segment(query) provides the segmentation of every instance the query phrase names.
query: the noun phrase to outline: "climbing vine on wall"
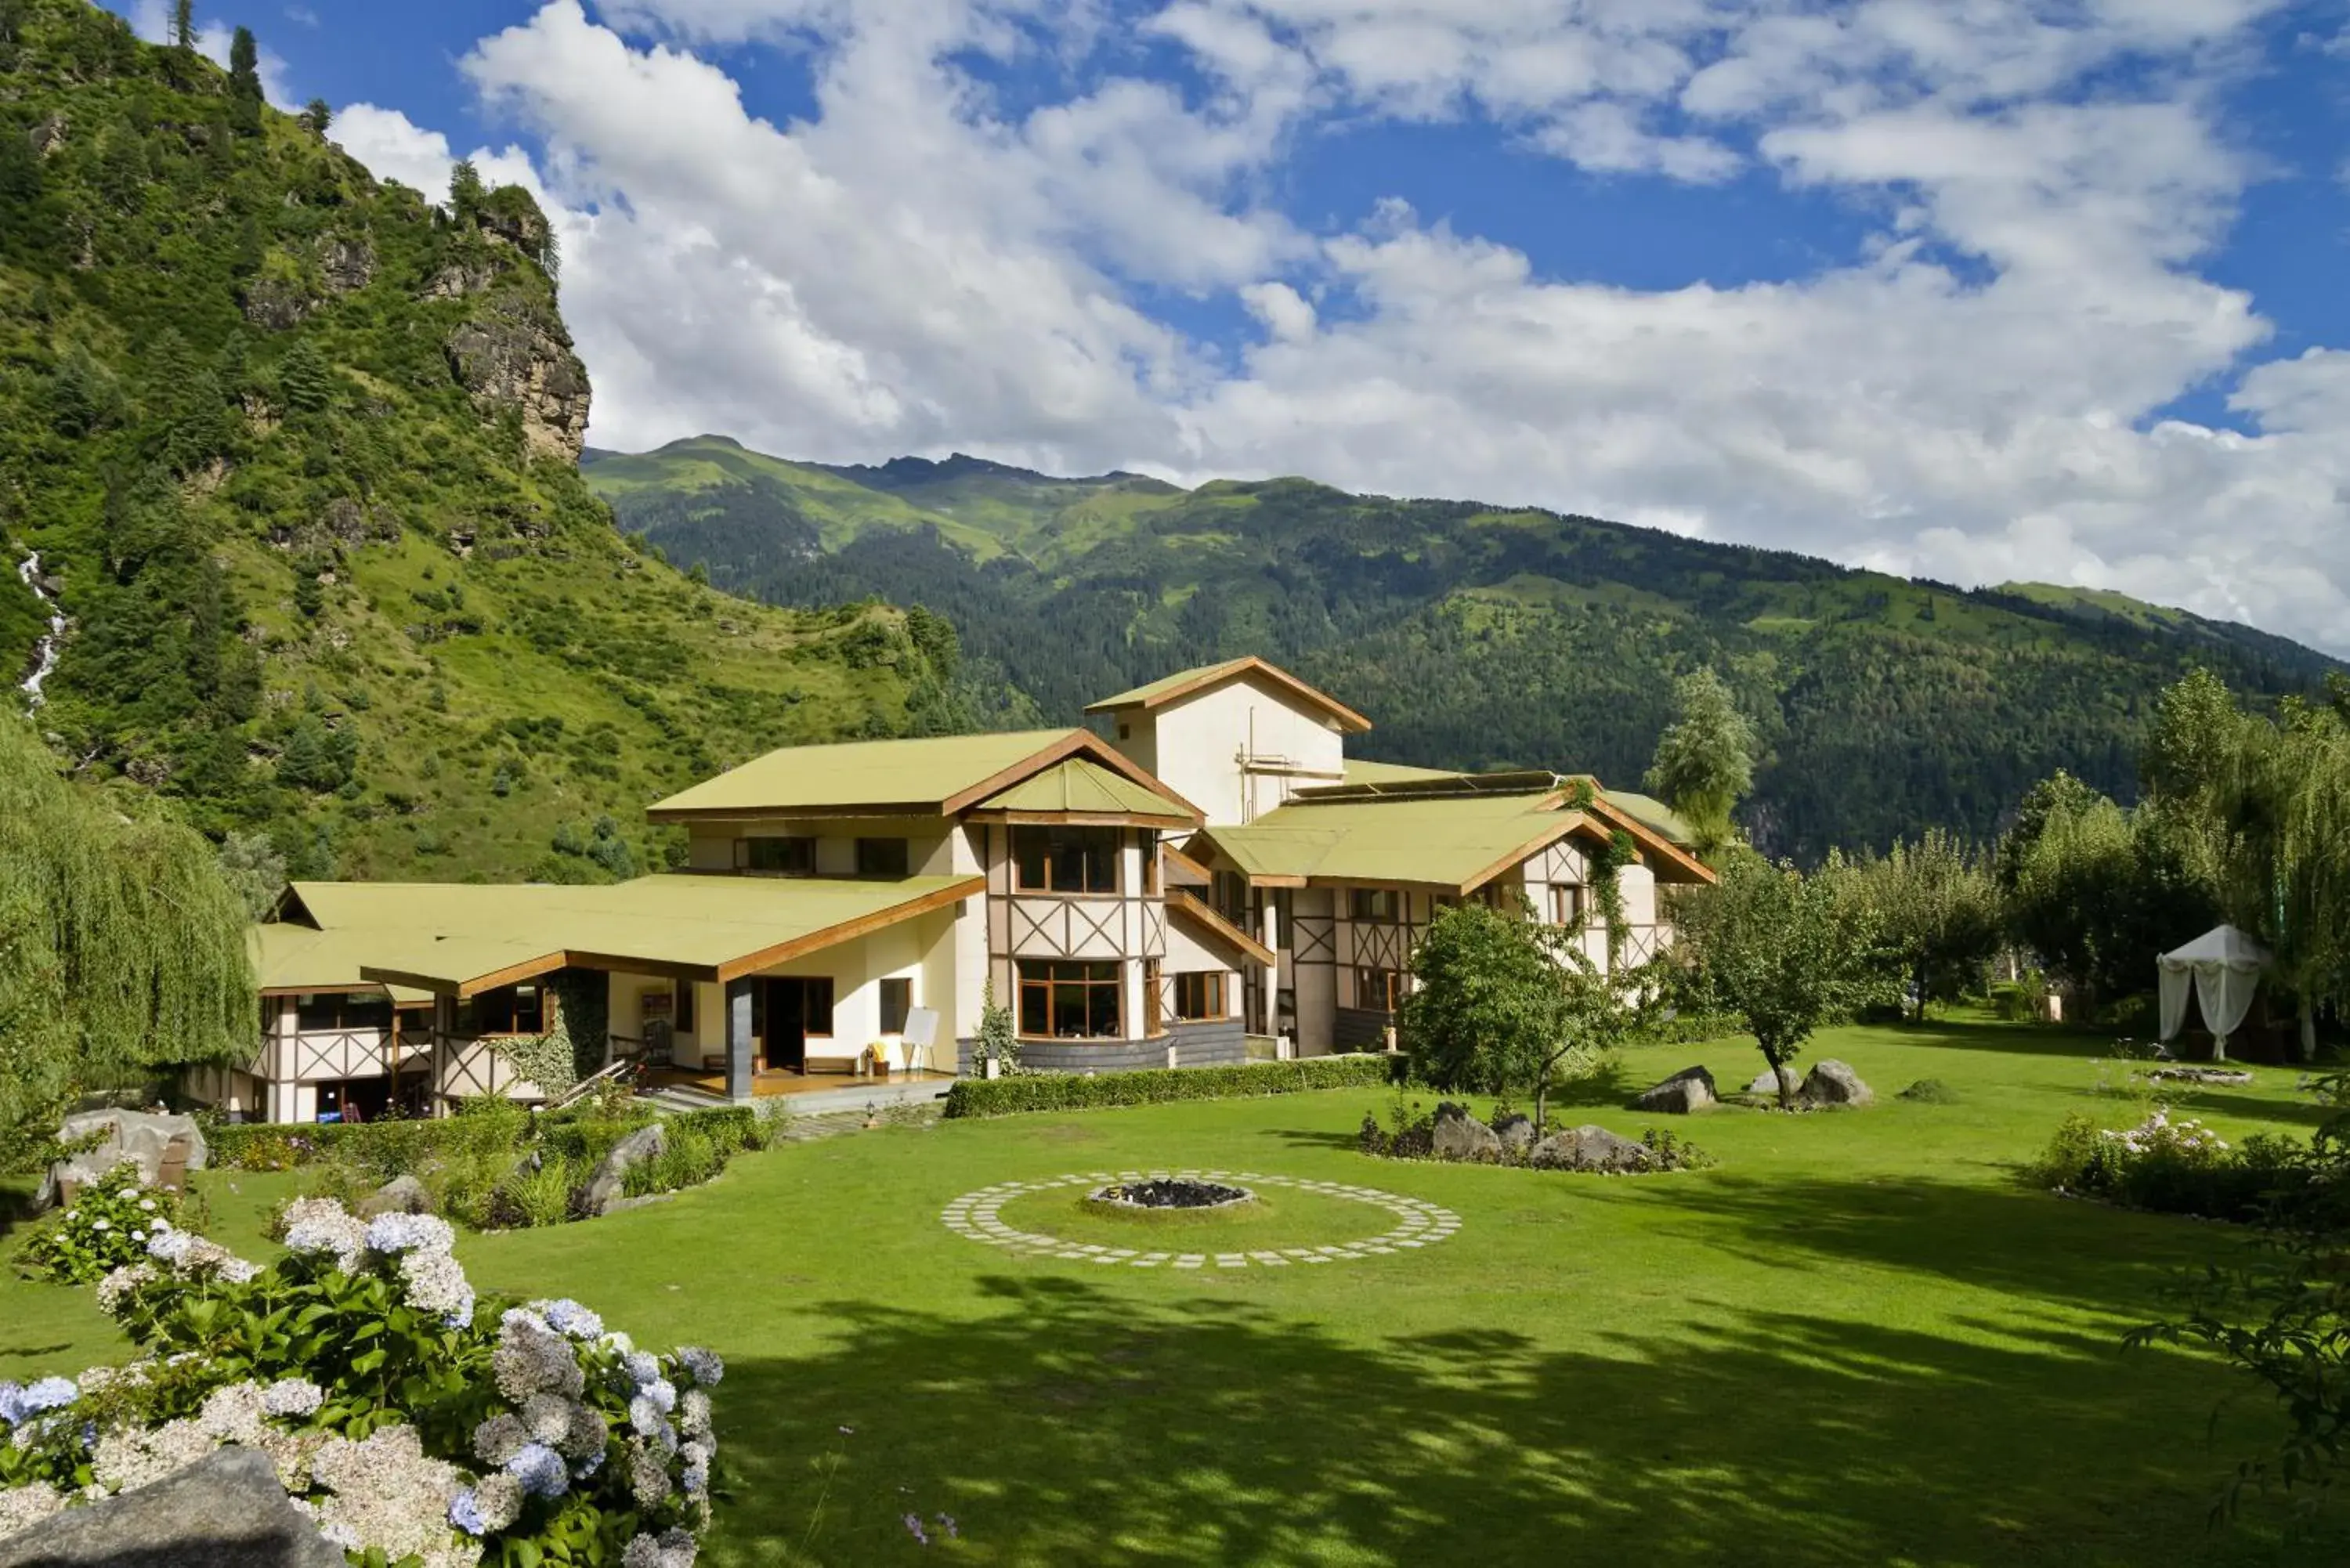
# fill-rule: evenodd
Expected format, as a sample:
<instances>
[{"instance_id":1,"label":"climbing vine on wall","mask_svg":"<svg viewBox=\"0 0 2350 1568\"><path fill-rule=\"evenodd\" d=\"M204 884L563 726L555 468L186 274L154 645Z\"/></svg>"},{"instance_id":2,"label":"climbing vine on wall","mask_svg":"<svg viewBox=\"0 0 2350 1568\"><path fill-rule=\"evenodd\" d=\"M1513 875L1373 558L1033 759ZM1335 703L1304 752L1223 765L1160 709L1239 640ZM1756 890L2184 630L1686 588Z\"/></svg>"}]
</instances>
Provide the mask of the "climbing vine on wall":
<instances>
[{"instance_id":1,"label":"climbing vine on wall","mask_svg":"<svg viewBox=\"0 0 2350 1568\"><path fill-rule=\"evenodd\" d=\"M550 977L546 990L553 1005L547 1030L539 1035L504 1040L495 1049L515 1074L534 1084L550 1099L560 1096L604 1064L608 1027L608 980L600 971L564 970Z\"/></svg>"}]
</instances>

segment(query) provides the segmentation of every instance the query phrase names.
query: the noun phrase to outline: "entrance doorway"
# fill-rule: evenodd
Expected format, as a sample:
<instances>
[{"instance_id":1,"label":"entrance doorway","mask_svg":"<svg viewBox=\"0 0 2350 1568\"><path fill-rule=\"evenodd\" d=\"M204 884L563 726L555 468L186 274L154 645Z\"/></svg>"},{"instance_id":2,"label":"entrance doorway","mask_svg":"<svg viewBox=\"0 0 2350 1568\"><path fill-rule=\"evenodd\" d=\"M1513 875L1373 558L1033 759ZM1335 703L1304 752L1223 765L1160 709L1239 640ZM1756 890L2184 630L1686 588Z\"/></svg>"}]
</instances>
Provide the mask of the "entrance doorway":
<instances>
[{"instance_id":1,"label":"entrance doorway","mask_svg":"<svg viewBox=\"0 0 2350 1568\"><path fill-rule=\"evenodd\" d=\"M762 1064L769 1070L806 1073L807 1044L810 1038L829 1038L832 1032L833 982L830 977L783 977L767 979L753 988L754 1033L762 1044Z\"/></svg>"}]
</instances>

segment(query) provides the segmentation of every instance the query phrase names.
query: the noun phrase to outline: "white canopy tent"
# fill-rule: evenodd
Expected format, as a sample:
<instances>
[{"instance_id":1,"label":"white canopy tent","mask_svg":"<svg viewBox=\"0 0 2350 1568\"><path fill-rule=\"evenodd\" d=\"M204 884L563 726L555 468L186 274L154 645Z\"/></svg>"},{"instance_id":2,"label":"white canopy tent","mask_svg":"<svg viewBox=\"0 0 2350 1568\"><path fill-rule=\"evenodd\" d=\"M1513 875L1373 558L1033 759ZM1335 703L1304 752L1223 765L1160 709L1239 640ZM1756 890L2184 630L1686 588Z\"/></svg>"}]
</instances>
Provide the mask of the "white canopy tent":
<instances>
[{"instance_id":1,"label":"white canopy tent","mask_svg":"<svg viewBox=\"0 0 2350 1568\"><path fill-rule=\"evenodd\" d=\"M2214 1036L2214 1059L2225 1059L2227 1038L2241 1027L2253 1000L2260 972L2272 961L2270 953L2250 936L2232 926L2221 925L2158 959L2159 987L2159 1039L2168 1043L2184 1028L2191 989L2206 1025Z\"/></svg>"}]
</instances>

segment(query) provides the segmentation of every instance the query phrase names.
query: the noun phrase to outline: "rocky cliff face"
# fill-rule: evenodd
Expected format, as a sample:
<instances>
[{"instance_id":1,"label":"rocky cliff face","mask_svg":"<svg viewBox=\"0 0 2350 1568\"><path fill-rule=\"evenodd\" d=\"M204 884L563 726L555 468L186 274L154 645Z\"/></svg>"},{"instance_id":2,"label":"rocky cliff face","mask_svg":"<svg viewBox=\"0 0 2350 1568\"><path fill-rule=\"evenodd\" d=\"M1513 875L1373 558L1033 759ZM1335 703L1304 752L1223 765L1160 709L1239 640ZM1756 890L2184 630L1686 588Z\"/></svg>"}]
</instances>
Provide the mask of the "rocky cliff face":
<instances>
[{"instance_id":1,"label":"rocky cliff face","mask_svg":"<svg viewBox=\"0 0 2350 1568\"><path fill-rule=\"evenodd\" d=\"M452 373L484 411L517 410L529 454L576 464L582 451L592 396L587 374L560 320L515 293L493 294L479 312L451 334L446 351Z\"/></svg>"}]
</instances>

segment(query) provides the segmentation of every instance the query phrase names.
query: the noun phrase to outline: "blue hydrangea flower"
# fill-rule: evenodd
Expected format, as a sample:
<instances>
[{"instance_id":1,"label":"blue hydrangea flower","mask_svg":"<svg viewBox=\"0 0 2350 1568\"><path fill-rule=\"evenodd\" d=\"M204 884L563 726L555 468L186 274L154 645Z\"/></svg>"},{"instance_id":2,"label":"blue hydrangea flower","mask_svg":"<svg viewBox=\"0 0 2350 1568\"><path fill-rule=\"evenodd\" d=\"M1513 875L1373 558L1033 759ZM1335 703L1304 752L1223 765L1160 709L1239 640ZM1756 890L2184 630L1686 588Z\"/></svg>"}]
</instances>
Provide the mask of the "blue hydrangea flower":
<instances>
[{"instance_id":1,"label":"blue hydrangea flower","mask_svg":"<svg viewBox=\"0 0 2350 1568\"><path fill-rule=\"evenodd\" d=\"M569 1481L567 1468L561 1457L555 1449L542 1443L533 1442L525 1445L508 1459L504 1468L519 1480L527 1493L543 1498L559 1497L567 1488Z\"/></svg>"},{"instance_id":2,"label":"blue hydrangea flower","mask_svg":"<svg viewBox=\"0 0 2350 1568\"><path fill-rule=\"evenodd\" d=\"M724 1369L723 1359L718 1354L706 1348L696 1346L685 1346L676 1351L677 1358L693 1383L702 1386L715 1386L722 1380Z\"/></svg>"},{"instance_id":3,"label":"blue hydrangea flower","mask_svg":"<svg viewBox=\"0 0 2350 1568\"><path fill-rule=\"evenodd\" d=\"M661 1380L661 1373L658 1359L647 1352L636 1351L626 1355L624 1365L630 1380L640 1388L650 1384Z\"/></svg>"},{"instance_id":4,"label":"blue hydrangea flower","mask_svg":"<svg viewBox=\"0 0 2350 1568\"><path fill-rule=\"evenodd\" d=\"M640 1386L639 1393L657 1406L665 1416L675 1410L678 1398L676 1386L665 1379L658 1377Z\"/></svg>"},{"instance_id":5,"label":"blue hydrangea flower","mask_svg":"<svg viewBox=\"0 0 2350 1568\"><path fill-rule=\"evenodd\" d=\"M688 1495L697 1497L703 1495L708 1490L708 1469L706 1465L692 1465L684 1469L681 1475L681 1486Z\"/></svg>"},{"instance_id":6,"label":"blue hydrangea flower","mask_svg":"<svg viewBox=\"0 0 2350 1568\"><path fill-rule=\"evenodd\" d=\"M0 1381L0 1423L12 1428L21 1423L27 1412L23 1404L23 1386L16 1381Z\"/></svg>"},{"instance_id":7,"label":"blue hydrangea flower","mask_svg":"<svg viewBox=\"0 0 2350 1568\"><path fill-rule=\"evenodd\" d=\"M31 1415L62 1407L71 1404L78 1397L79 1390L74 1380L62 1376L49 1376L38 1380L22 1389L19 1398L25 1414Z\"/></svg>"},{"instance_id":8,"label":"blue hydrangea flower","mask_svg":"<svg viewBox=\"0 0 2350 1568\"><path fill-rule=\"evenodd\" d=\"M594 1340L603 1334L603 1325L599 1315L574 1300L566 1298L544 1303L541 1310L545 1320L550 1327L576 1340L584 1341Z\"/></svg>"},{"instance_id":9,"label":"blue hydrangea flower","mask_svg":"<svg viewBox=\"0 0 2350 1568\"><path fill-rule=\"evenodd\" d=\"M460 1490L449 1504L448 1518L452 1524L470 1535L482 1536L488 1532L487 1521L482 1511L477 1492L470 1488Z\"/></svg>"},{"instance_id":10,"label":"blue hydrangea flower","mask_svg":"<svg viewBox=\"0 0 2350 1568\"><path fill-rule=\"evenodd\" d=\"M453 1233L446 1221L431 1215L391 1212L377 1217L367 1224L366 1245L374 1251L395 1255L414 1250L447 1251L453 1241Z\"/></svg>"}]
</instances>

